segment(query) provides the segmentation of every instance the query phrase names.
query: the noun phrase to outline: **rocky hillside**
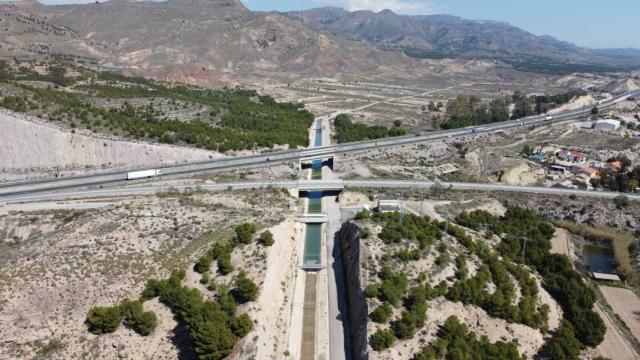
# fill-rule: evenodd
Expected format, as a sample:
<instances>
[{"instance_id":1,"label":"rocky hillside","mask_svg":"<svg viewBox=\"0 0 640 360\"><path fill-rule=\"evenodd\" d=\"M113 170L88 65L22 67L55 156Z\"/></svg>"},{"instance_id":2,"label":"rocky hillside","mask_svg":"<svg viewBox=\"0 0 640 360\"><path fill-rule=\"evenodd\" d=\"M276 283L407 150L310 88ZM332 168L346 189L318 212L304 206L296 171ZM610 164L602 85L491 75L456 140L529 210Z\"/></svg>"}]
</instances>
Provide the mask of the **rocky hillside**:
<instances>
[{"instance_id":1,"label":"rocky hillside","mask_svg":"<svg viewBox=\"0 0 640 360\"><path fill-rule=\"evenodd\" d=\"M327 7L304 11L290 12L285 14L314 30L324 32L345 39L360 41L385 50L401 50L414 57L482 57L515 60L539 60L543 59L564 62L625 65L640 64L640 55L626 50L624 58L615 51L595 51L558 40L550 36L537 36L503 22L469 20L447 15L411 16L399 15L387 9L380 12L362 11L349 12L338 8Z\"/></svg>"},{"instance_id":2,"label":"rocky hillside","mask_svg":"<svg viewBox=\"0 0 640 360\"><path fill-rule=\"evenodd\" d=\"M164 2L114 0L103 3L76 5L45 6L33 1L27 0L14 3L0 4L0 57L48 57L66 54L83 57L88 61L108 67L124 68L133 73L167 80L205 84L232 83L241 76L253 75L274 77L307 74L366 73L392 71L415 68L417 61L402 55L377 50L358 43L345 41L319 33L280 14L248 11L239 0L171 0Z\"/></svg>"}]
</instances>

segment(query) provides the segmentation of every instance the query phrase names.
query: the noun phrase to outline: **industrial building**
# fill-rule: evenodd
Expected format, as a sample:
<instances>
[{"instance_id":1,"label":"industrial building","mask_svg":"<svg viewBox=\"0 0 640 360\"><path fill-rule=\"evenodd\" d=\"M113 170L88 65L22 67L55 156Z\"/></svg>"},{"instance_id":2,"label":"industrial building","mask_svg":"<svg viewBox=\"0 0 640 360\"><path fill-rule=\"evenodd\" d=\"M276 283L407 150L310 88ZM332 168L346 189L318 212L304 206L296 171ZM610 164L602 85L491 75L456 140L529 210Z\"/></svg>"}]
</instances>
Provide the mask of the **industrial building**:
<instances>
[{"instance_id":1,"label":"industrial building","mask_svg":"<svg viewBox=\"0 0 640 360\"><path fill-rule=\"evenodd\" d=\"M595 124L595 129L599 130L614 131L619 129L621 124L619 120L609 119L600 119L602 120L597 120Z\"/></svg>"}]
</instances>

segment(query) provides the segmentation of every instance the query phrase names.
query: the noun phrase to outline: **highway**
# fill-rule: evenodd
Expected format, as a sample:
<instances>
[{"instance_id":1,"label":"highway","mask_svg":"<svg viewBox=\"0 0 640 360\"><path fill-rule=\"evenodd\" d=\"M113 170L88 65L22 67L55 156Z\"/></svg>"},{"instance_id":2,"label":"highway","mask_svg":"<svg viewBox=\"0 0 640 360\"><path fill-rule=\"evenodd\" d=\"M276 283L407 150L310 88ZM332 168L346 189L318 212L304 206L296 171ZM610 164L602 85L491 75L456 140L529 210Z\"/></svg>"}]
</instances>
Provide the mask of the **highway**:
<instances>
[{"instance_id":1,"label":"highway","mask_svg":"<svg viewBox=\"0 0 640 360\"><path fill-rule=\"evenodd\" d=\"M544 187L481 183L442 182L426 181L362 179L364 180L271 180L255 182L239 182L172 185L155 185L151 184L143 186L94 189L66 190L45 193L41 192L19 194L15 195L0 195L0 204L28 202L56 201L72 199L81 199L107 197L123 197L153 195L159 192L175 189L183 191L187 189L209 191L225 191L276 188L316 190L333 190L347 188L380 188L410 190L426 190L436 185L452 190L517 192L525 193L568 196L572 195L591 198L611 199L622 194L617 192L580 190ZM640 201L640 194L625 194L631 200Z\"/></svg>"},{"instance_id":2,"label":"highway","mask_svg":"<svg viewBox=\"0 0 640 360\"><path fill-rule=\"evenodd\" d=\"M584 108L554 115L552 120L546 120L544 115L503 122L458 129L420 133L410 135L349 143L336 144L317 147L292 150L269 152L254 155L231 157L223 159L164 166L160 167L163 178L172 178L200 173L217 172L239 169L243 169L267 166L305 159L319 158L342 154L397 147L440 140L474 136L504 130L517 128L543 125L575 119L590 113L591 108ZM57 190L73 189L126 182L127 171L113 171L102 173L98 173L60 178L18 182L0 184L0 196L16 195ZM606 109L631 96L640 96L640 91L635 91L617 96L599 105L599 109Z\"/></svg>"}]
</instances>

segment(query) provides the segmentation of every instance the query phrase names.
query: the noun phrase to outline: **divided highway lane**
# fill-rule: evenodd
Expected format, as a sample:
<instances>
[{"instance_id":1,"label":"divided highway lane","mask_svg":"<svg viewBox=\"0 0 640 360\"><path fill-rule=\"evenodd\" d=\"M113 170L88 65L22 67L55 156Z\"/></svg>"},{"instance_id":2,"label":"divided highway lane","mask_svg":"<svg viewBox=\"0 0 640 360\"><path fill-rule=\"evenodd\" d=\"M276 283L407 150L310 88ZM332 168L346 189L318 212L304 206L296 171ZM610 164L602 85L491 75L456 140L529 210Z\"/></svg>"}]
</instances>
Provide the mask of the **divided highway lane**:
<instances>
[{"instance_id":1,"label":"divided highway lane","mask_svg":"<svg viewBox=\"0 0 640 360\"><path fill-rule=\"evenodd\" d=\"M617 192L580 190L544 187L480 183L441 182L425 181L362 179L364 180L276 180L256 182L243 182L173 185L153 185L119 188L74 190L58 191L46 193L30 193L15 195L0 195L0 204L6 204L24 202L56 201L60 200L108 197L124 197L152 195L160 191L171 189L181 190L198 188L207 191L221 191L255 189L278 188L313 190L355 188L380 188L414 190L422 190L431 188L436 184L454 190L515 192L566 196L573 195L580 197L611 199L622 194ZM631 200L640 201L640 195L632 194L623 194Z\"/></svg>"},{"instance_id":2,"label":"divided highway lane","mask_svg":"<svg viewBox=\"0 0 640 360\"><path fill-rule=\"evenodd\" d=\"M401 146L444 139L476 135L525 126L534 126L570 120L588 114L592 109L587 108L554 115L552 120L546 120L544 115L475 127L475 133L472 133L472 127L387 138L348 143L330 145L312 148L282 151L196 162L158 167L162 170L163 178L210 172L216 172L234 169L259 167L299 160L298 159L328 156ZM126 182L127 171L110 172L51 179L46 179L4 184L0 185L0 196L11 194L15 195L39 192L78 188ZM605 109L614 105L630 96L640 96L640 90L618 96L600 105L600 109Z\"/></svg>"}]
</instances>

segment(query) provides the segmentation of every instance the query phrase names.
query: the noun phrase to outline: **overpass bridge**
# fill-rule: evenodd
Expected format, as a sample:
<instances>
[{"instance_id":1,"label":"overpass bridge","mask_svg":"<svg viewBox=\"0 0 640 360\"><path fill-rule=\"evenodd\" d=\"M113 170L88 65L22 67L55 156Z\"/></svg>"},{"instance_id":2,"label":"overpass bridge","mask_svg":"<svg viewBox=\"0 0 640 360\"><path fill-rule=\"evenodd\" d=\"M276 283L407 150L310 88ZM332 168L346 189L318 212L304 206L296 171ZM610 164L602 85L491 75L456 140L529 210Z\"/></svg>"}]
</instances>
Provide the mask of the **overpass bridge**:
<instances>
[{"instance_id":1,"label":"overpass bridge","mask_svg":"<svg viewBox=\"0 0 640 360\"><path fill-rule=\"evenodd\" d=\"M299 214L294 217L294 219L296 222L308 224L316 224L325 223L329 220L326 213L306 213L304 214Z\"/></svg>"}]
</instances>

